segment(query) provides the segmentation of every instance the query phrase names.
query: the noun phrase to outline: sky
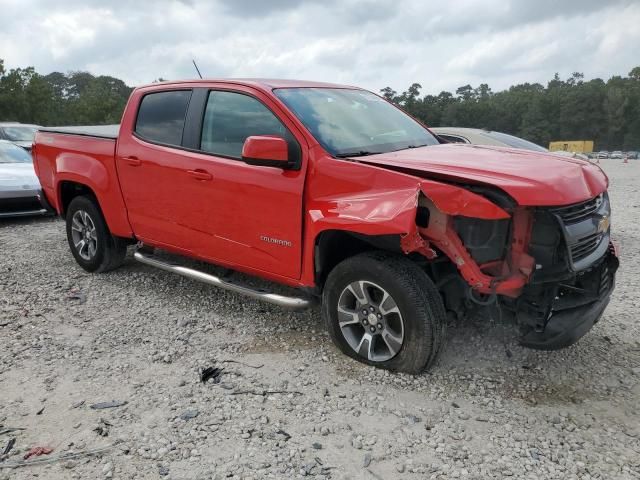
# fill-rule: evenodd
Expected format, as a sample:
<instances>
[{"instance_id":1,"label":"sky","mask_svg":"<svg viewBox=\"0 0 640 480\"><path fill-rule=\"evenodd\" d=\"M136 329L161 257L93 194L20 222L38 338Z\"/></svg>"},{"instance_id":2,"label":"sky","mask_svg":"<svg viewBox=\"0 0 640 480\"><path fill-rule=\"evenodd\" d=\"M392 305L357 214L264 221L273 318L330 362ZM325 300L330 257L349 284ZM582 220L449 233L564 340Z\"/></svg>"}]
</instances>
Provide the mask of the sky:
<instances>
[{"instance_id":1,"label":"sky","mask_svg":"<svg viewBox=\"0 0 640 480\"><path fill-rule=\"evenodd\" d=\"M425 0L93 0L0 0L0 55L7 68L34 66L39 73L86 70L96 75L108 75L120 78L132 86L148 83L160 77L172 80L196 77L191 60L195 59L205 77L252 77L315 80L356 85L376 91L388 86L400 92L416 81L422 85L422 93L453 91L461 85L487 83L495 92L521 82L547 82L557 71L563 79L578 71L588 78L624 75L640 63L640 0L453 0L436 2Z\"/></svg>"}]
</instances>

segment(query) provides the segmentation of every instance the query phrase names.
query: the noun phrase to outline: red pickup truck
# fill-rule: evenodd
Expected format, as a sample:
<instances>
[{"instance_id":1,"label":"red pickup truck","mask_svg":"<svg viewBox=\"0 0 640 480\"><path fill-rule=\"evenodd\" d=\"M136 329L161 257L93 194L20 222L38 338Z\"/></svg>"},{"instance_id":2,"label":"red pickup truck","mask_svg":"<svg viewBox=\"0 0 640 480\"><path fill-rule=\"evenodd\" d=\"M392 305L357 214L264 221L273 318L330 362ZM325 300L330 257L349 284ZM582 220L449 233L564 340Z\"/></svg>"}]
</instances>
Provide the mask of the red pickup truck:
<instances>
[{"instance_id":1,"label":"red pickup truck","mask_svg":"<svg viewBox=\"0 0 640 480\"><path fill-rule=\"evenodd\" d=\"M375 94L358 88L330 84L281 80L204 80L154 84L134 89L118 127L42 128L34 143L35 167L48 202L66 220L68 241L77 263L88 272L104 272L123 264L128 244L138 243L134 258L140 262L286 307L305 308L319 298L330 335L342 352L371 365L407 372L419 372L433 363L443 342L447 315L463 316L478 304L513 312L522 330L521 343L534 348L553 349L572 345L598 321L609 300L619 260L610 240L608 180L600 168L587 162L529 151L444 143L427 128ZM299 295L289 296L252 288L154 255L154 248L208 262L298 288Z\"/></svg>"}]
</instances>

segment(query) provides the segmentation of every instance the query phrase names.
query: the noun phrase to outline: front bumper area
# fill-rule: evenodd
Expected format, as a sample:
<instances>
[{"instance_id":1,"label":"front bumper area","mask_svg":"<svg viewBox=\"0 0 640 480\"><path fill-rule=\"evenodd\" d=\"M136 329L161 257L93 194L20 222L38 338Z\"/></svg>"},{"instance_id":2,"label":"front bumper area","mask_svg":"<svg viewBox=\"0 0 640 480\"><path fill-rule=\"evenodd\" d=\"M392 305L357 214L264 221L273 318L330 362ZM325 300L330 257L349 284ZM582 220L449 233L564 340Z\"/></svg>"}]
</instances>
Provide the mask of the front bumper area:
<instances>
[{"instance_id":1,"label":"front bumper area","mask_svg":"<svg viewBox=\"0 0 640 480\"><path fill-rule=\"evenodd\" d=\"M619 264L614 247L610 244L605 256L589 270L577 276L573 282L541 285L546 296L546 302L537 297L535 301L525 297L517 309L518 320L524 325L525 332L520 341L522 345L530 348L544 350L556 350L572 345L588 332L600 319L609 302L615 283L615 274Z\"/></svg>"}]
</instances>

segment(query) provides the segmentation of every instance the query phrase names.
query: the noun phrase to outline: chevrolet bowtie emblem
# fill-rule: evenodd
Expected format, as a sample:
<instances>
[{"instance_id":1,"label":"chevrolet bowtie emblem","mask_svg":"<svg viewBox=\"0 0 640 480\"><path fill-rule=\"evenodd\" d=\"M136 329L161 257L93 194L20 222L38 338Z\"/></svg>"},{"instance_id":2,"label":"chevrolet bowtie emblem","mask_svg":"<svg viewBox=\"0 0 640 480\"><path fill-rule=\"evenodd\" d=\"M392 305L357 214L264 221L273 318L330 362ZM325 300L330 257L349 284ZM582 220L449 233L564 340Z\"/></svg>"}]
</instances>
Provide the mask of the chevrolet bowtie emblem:
<instances>
[{"instance_id":1,"label":"chevrolet bowtie emblem","mask_svg":"<svg viewBox=\"0 0 640 480\"><path fill-rule=\"evenodd\" d=\"M599 220L597 229L598 233L603 233L607 231L608 231L610 224L610 220L609 216L604 216Z\"/></svg>"}]
</instances>

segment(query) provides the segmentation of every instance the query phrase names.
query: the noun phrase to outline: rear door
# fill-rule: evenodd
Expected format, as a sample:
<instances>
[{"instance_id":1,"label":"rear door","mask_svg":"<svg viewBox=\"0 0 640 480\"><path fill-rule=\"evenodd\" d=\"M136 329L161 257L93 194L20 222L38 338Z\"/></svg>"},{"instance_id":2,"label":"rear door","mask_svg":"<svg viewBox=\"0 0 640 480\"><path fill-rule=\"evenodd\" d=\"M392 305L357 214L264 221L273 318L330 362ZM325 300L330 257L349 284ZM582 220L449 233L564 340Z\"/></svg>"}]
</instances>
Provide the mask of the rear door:
<instances>
[{"instance_id":1,"label":"rear door","mask_svg":"<svg viewBox=\"0 0 640 480\"><path fill-rule=\"evenodd\" d=\"M185 204L190 202L185 192L193 179L187 173L188 161L182 148L184 130L188 109L193 93L191 89L153 91L141 97L137 114L132 117L130 128L121 128L116 157L118 175L130 223L138 239L155 244L171 246L186 251L192 251L191 233L181 220Z\"/></svg>"}]
</instances>

